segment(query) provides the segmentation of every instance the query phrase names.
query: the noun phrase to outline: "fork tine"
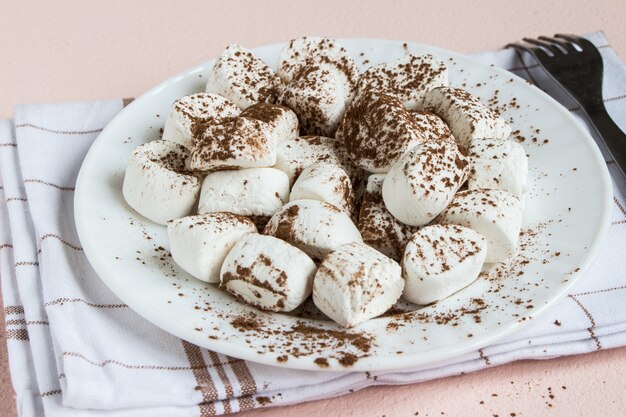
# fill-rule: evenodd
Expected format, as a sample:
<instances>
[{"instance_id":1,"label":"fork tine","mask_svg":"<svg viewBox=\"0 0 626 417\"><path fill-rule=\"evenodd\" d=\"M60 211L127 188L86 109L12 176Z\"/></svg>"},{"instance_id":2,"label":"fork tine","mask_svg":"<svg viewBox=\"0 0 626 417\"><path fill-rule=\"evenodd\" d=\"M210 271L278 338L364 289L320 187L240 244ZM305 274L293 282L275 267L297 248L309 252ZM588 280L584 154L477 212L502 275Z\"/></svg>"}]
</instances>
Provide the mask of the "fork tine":
<instances>
[{"instance_id":1,"label":"fork tine","mask_svg":"<svg viewBox=\"0 0 626 417\"><path fill-rule=\"evenodd\" d=\"M545 48L549 50L554 55L560 55L564 54L563 50L551 43L546 42L539 40L531 38L523 38L524 41L530 44Z\"/></svg>"},{"instance_id":2,"label":"fork tine","mask_svg":"<svg viewBox=\"0 0 626 417\"><path fill-rule=\"evenodd\" d=\"M517 42L513 42L515 43L510 43L505 46L505 48L512 48L519 49L532 54L534 48L531 48L524 44Z\"/></svg>"},{"instance_id":3,"label":"fork tine","mask_svg":"<svg viewBox=\"0 0 626 417\"><path fill-rule=\"evenodd\" d=\"M545 51L540 48L531 47L519 42L510 43L505 46L505 48L514 48L518 50L522 50L532 55L537 59L541 60L542 59L550 59L550 57Z\"/></svg>"},{"instance_id":4,"label":"fork tine","mask_svg":"<svg viewBox=\"0 0 626 417\"><path fill-rule=\"evenodd\" d=\"M563 48L567 51L573 53L577 53L578 51L572 44L571 42L558 39L551 37L543 36L539 36L538 39L544 41L552 43L558 45Z\"/></svg>"},{"instance_id":5,"label":"fork tine","mask_svg":"<svg viewBox=\"0 0 626 417\"><path fill-rule=\"evenodd\" d=\"M572 35L562 34L556 34L555 37L568 40L568 41L573 43L580 47L583 50L587 50L591 49L593 50L597 50L596 46L588 40L582 37Z\"/></svg>"}]
</instances>

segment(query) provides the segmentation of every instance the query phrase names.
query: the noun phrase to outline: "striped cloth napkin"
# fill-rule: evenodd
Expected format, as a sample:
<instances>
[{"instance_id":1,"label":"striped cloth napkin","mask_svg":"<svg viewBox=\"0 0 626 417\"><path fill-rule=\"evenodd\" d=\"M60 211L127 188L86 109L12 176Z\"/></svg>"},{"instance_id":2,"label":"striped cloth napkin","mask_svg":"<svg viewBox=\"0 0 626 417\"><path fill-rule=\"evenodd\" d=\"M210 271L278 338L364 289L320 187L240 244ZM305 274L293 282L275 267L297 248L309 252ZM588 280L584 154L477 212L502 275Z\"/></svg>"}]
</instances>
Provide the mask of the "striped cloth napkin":
<instances>
[{"instance_id":1,"label":"striped cloth napkin","mask_svg":"<svg viewBox=\"0 0 626 417\"><path fill-rule=\"evenodd\" d=\"M206 416L332 397L373 385L413 383L473 371L521 359L545 359L626 345L626 277L623 272L626 267L626 214L624 198L616 189L613 223L599 260L563 301L530 326L495 345L468 354L438 366L379 373L326 373L282 369L251 363L202 349L169 335L135 314L106 288L88 264L80 246L73 222L73 191L80 164L95 137L125 104L122 100L87 103L21 106L16 109L15 120L0 123L0 171L2 182L0 212L0 271L11 375L20 416L188 416ZM606 63L605 96L610 114L626 129L626 69L600 32L588 36L600 49ZM548 91L578 117L580 112L527 56L523 58L510 49L476 55L481 61L503 67ZM616 173L615 164L607 159L608 168Z\"/></svg>"}]
</instances>

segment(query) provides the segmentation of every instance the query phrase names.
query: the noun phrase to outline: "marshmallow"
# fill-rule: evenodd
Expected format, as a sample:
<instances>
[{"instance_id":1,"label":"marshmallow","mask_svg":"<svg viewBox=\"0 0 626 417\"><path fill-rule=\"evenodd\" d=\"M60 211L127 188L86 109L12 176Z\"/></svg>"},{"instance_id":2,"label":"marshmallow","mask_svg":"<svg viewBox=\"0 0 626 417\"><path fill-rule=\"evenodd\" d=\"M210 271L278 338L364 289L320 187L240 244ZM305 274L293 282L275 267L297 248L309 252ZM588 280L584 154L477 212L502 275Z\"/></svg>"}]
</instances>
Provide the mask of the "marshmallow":
<instances>
[{"instance_id":1,"label":"marshmallow","mask_svg":"<svg viewBox=\"0 0 626 417\"><path fill-rule=\"evenodd\" d=\"M289 200L289 182L286 174L275 168L251 168L239 170L219 171L207 174L202 184L198 210L200 214L226 211L249 217L261 228L265 225L271 216Z\"/></svg>"},{"instance_id":2,"label":"marshmallow","mask_svg":"<svg viewBox=\"0 0 626 417\"><path fill-rule=\"evenodd\" d=\"M131 154L126 170L122 190L126 202L139 213L149 219L159 224L165 224L169 220L184 217L192 211L196 203L200 189L200 179L188 170L187 166L189 152L180 144L163 140L156 140L138 146Z\"/></svg>"},{"instance_id":3,"label":"marshmallow","mask_svg":"<svg viewBox=\"0 0 626 417\"><path fill-rule=\"evenodd\" d=\"M343 72L334 65L324 63L313 66L305 67L287 84L280 97L279 102L291 108L298 114L301 128L304 134L330 136L335 133L348 105L354 95L355 89Z\"/></svg>"},{"instance_id":4,"label":"marshmallow","mask_svg":"<svg viewBox=\"0 0 626 417\"><path fill-rule=\"evenodd\" d=\"M346 50L335 41L331 39L319 37L302 37L290 41L284 48L279 56L278 74L286 85L279 100L290 107L298 114L303 134L330 136L334 134L347 106L352 99L356 91L356 86L359 74L355 63Z\"/></svg>"},{"instance_id":5,"label":"marshmallow","mask_svg":"<svg viewBox=\"0 0 626 417\"><path fill-rule=\"evenodd\" d=\"M237 44L230 44L222 53L215 63L208 76L206 87L206 92L222 95L244 109L258 102L274 102L281 87L281 80L268 66L265 62L255 56L248 50Z\"/></svg>"},{"instance_id":6,"label":"marshmallow","mask_svg":"<svg viewBox=\"0 0 626 417\"><path fill-rule=\"evenodd\" d=\"M441 224L454 224L464 226L474 230L484 236L487 241L487 251L485 262L491 263L504 261L515 253L521 228L522 218L522 206L519 199L506 191L485 189L476 189L459 192L454 198L450 205L441 214L436 221Z\"/></svg>"},{"instance_id":7,"label":"marshmallow","mask_svg":"<svg viewBox=\"0 0 626 417\"><path fill-rule=\"evenodd\" d=\"M479 99L463 89L447 87L438 87L427 92L423 104L423 110L435 113L445 121L460 145L466 149L470 146L472 140L484 138L505 139L511 134L511 128L496 112L481 103Z\"/></svg>"},{"instance_id":8,"label":"marshmallow","mask_svg":"<svg viewBox=\"0 0 626 417\"><path fill-rule=\"evenodd\" d=\"M315 200L297 200L286 204L274 214L263 231L264 234L271 235L286 241L302 250L315 260L319 260L332 251L343 244L351 242L363 242L360 233L348 215L333 205Z\"/></svg>"},{"instance_id":9,"label":"marshmallow","mask_svg":"<svg viewBox=\"0 0 626 417\"><path fill-rule=\"evenodd\" d=\"M167 228L171 254L175 262L184 270L196 278L209 283L215 283L220 281L220 269L229 251L241 237L248 233L256 232L256 227L249 219L232 213L222 212L202 215L189 216L171 221Z\"/></svg>"},{"instance_id":10,"label":"marshmallow","mask_svg":"<svg viewBox=\"0 0 626 417\"><path fill-rule=\"evenodd\" d=\"M218 119L238 116L241 111L236 105L223 97L213 94L201 93L191 95L182 97L174 102L163 130L162 139L182 144L188 149L192 149L192 125L199 121L206 121L210 119Z\"/></svg>"},{"instance_id":11,"label":"marshmallow","mask_svg":"<svg viewBox=\"0 0 626 417\"><path fill-rule=\"evenodd\" d=\"M291 201L307 199L323 201L329 203L342 210L352 217L355 213L355 197L350 179L344 170L340 167L333 164L322 162L318 162L304 169L292 187L289 199Z\"/></svg>"},{"instance_id":12,"label":"marshmallow","mask_svg":"<svg viewBox=\"0 0 626 417\"><path fill-rule=\"evenodd\" d=\"M401 268L396 262L362 243L354 242L341 246L327 256L319 266L313 285L313 300L315 305L325 314L342 326L347 327L353 327L385 312L394 305L401 295L404 287L404 281L401 276Z\"/></svg>"},{"instance_id":13,"label":"marshmallow","mask_svg":"<svg viewBox=\"0 0 626 417\"><path fill-rule=\"evenodd\" d=\"M384 93L374 90L367 90L359 93L348 109L342 123L342 135L350 157L355 164L369 172L382 173L388 172L391 166L407 151L422 141L418 128L411 114L403 107L401 102L395 98Z\"/></svg>"},{"instance_id":14,"label":"marshmallow","mask_svg":"<svg viewBox=\"0 0 626 417\"><path fill-rule=\"evenodd\" d=\"M353 180L362 175L359 169L352 164L343 144L332 138L320 136L301 136L292 140L288 140L281 143L277 146L275 168L279 169L287 174L292 184L306 167L317 162L325 162L334 164L340 166Z\"/></svg>"},{"instance_id":15,"label":"marshmallow","mask_svg":"<svg viewBox=\"0 0 626 417\"><path fill-rule=\"evenodd\" d=\"M433 303L444 299L471 284L480 275L487 251L487 244L484 237L472 230L461 226L453 225L432 225L421 229L411 237L406 247L402 262L403 275L405 282L403 297L410 302L423 305Z\"/></svg>"},{"instance_id":16,"label":"marshmallow","mask_svg":"<svg viewBox=\"0 0 626 417\"><path fill-rule=\"evenodd\" d=\"M219 123L195 124L193 131L193 142L191 158L191 168L198 171L211 171L236 168L271 167L276 163L276 146L268 124L248 117L223 118Z\"/></svg>"},{"instance_id":17,"label":"marshmallow","mask_svg":"<svg viewBox=\"0 0 626 417\"><path fill-rule=\"evenodd\" d=\"M366 190L364 195L359 214L358 223L358 228L365 243L389 257L395 260L400 260L404 251L405 246L409 239L418 229L417 227L405 225L392 216L383 202L382 191L385 174L371 174L367 180Z\"/></svg>"},{"instance_id":18,"label":"marshmallow","mask_svg":"<svg viewBox=\"0 0 626 417\"><path fill-rule=\"evenodd\" d=\"M420 226L430 222L442 211L446 208L461 185L465 182L469 168L469 163L467 159L460 151L456 144L445 141L433 142L424 142L408 151L392 166L383 183L383 199L388 210L395 218L404 223L413 226Z\"/></svg>"},{"instance_id":19,"label":"marshmallow","mask_svg":"<svg viewBox=\"0 0 626 417\"><path fill-rule=\"evenodd\" d=\"M439 141L437 140L456 142L456 141L447 124L438 116L433 113L414 110L408 110L418 128L418 135L421 137L422 141Z\"/></svg>"},{"instance_id":20,"label":"marshmallow","mask_svg":"<svg viewBox=\"0 0 626 417\"><path fill-rule=\"evenodd\" d=\"M257 103L244 110L240 115L258 120L268 124L270 128L271 134L277 144L283 141L297 138L299 131L298 119L296 114L290 109L286 107L267 103Z\"/></svg>"},{"instance_id":21,"label":"marshmallow","mask_svg":"<svg viewBox=\"0 0 626 417\"><path fill-rule=\"evenodd\" d=\"M448 85L448 72L444 62L430 54L422 55L415 55L411 54L393 61L373 66L363 73L359 79L358 88L359 92L369 89L378 90L394 97L401 101L406 108L413 109L420 109L424 100L425 93L433 88Z\"/></svg>"},{"instance_id":22,"label":"marshmallow","mask_svg":"<svg viewBox=\"0 0 626 417\"><path fill-rule=\"evenodd\" d=\"M526 187L526 180L528 169L528 162L526 154L522 146L515 142L509 140L478 139L471 142L469 150L469 157L471 169L468 180L468 189L482 188L489 189L500 189L509 192L522 200Z\"/></svg>"},{"instance_id":23,"label":"marshmallow","mask_svg":"<svg viewBox=\"0 0 626 417\"><path fill-rule=\"evenodd\" d=\"M226 290L238 299L261 309L279 312L288 312L293 310L306 300L311 293L313 281L316 271L316 265L306 254L297 248L285 242L273 237L250 233L241 238L234 246L226 258L221 270L221 288Z\"/></svg>"},{"instance_id":24,"label":"marshmallow","mask_svg":"<svg viewBox=\"0 0 626 417\"><path fill-rule=\"evenodd\" d=\"M314 66L323 63L330 63L343 71L346 78L350 80L351 84L356 84L359 76L358 70L352 58L342 46L334 40L330 38L306 36L291 40L283 49L279 57L279 61L277 73L284 82L288 83L292 81L297 74L304 67Z\"/></svg>"}]
</instances>

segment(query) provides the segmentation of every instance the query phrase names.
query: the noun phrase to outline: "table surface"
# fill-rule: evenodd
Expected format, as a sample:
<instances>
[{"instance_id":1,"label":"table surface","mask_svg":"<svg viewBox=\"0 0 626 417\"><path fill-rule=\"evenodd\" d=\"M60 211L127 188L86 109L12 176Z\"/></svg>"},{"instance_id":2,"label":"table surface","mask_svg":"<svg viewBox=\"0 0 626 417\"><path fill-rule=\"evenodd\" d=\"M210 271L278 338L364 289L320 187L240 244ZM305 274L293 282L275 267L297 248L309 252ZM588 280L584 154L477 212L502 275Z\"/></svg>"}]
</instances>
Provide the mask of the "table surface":
<instances>
[{"instance_id":1,"label":"table surface","mask_svg":"<svg viewBox=\"0 0 626 417\"><path fill-rule=\"evenodd\" d=\"M623 23L624 5L619 0L570 0L566 2L533 0L523 2L450 0L446 2L329 0L303 1L284 0L247 2L240 0L224 2L189 1L115 0L106 2L61 0L54 2L2 2L4 20L0 28L0 41L4 56L0 81L0 118L13 117L13 107L21 103L75 101L137 96L159 82L183 69L217 56L226 44L235 42L251 47L283 41L306 34L319 34L331 37L361 37L395 39L430 44L465 53L495 49L524 36L550 35L555 32L580 33L604 29L618 55L626 58L626 27ZM470 415L529 416L544 415L565 416L626 415L626 348L545 361L526 361L497 367L472 374L407 386L370 388L344 397L286 407L241 413L241 417L270 416L411 416ZM6 342L2 331L0 353L0 415L10 417L16 415L7 367Z\"/></svg>"}]
</instances>

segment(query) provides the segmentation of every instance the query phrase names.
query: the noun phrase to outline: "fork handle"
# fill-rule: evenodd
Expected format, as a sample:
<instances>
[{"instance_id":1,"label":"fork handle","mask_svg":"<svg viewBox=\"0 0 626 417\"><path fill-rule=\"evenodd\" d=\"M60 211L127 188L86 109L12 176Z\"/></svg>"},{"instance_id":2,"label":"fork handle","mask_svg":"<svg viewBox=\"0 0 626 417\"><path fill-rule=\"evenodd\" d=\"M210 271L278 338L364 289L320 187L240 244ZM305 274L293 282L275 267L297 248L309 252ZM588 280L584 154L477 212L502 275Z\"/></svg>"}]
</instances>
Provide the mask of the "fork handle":
<instances>
[{"instance_id":1,"label":"fork handle","mask_svg":"<svg viewBox=\"0 0 626 417\"><path fill-rule=\"evenodd\" d=\"M600 105L590 109L584 109L589 117L595 130L602 139L607 148L624 177L626 177L626 134L615 123L607 111L604 105Z\"/></svg>"}]
</instances>

